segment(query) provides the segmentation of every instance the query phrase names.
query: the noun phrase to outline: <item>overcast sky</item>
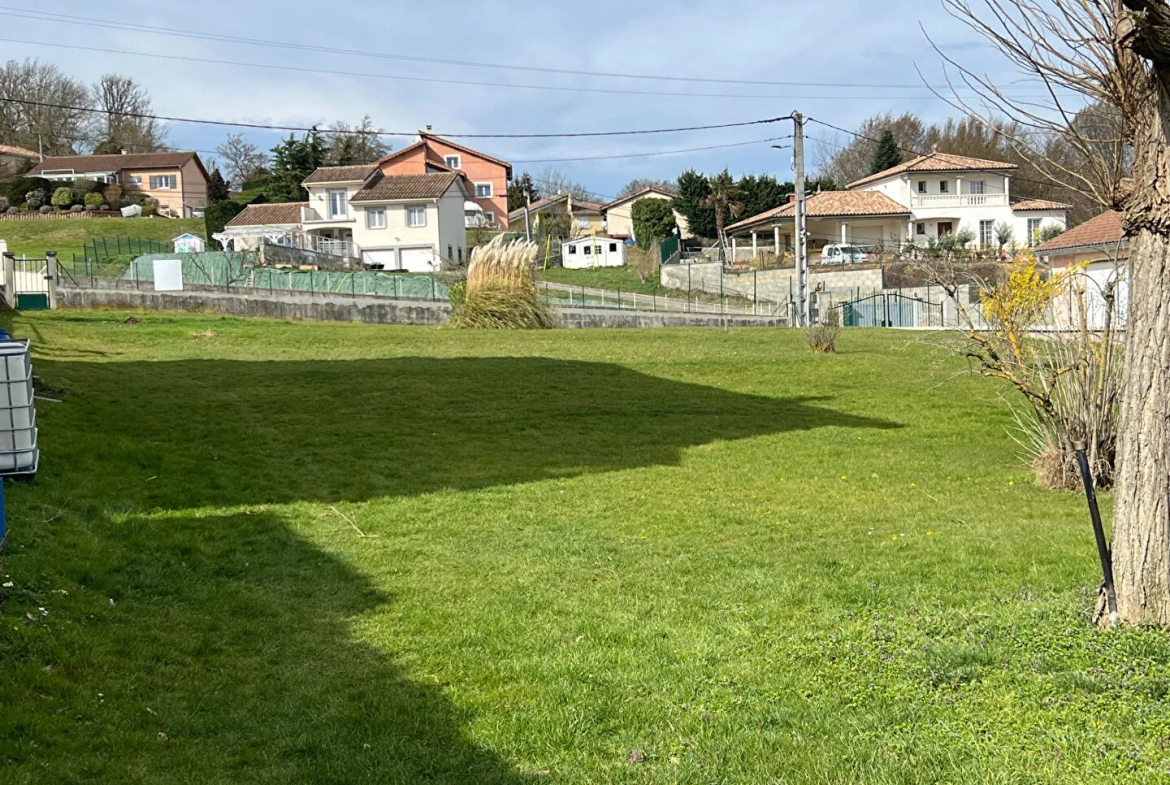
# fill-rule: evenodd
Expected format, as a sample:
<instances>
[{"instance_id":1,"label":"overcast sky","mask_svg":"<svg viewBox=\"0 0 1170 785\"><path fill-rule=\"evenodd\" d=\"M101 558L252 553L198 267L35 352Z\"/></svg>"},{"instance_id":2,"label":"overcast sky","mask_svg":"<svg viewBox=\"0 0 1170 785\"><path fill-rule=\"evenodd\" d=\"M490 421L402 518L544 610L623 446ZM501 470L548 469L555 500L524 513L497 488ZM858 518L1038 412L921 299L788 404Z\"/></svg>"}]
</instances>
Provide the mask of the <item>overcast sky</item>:
<instances>
[{"instance_id":1,"label":"overcast sky","mask_svg":"<svg viewBox=\"0 0 1170 785\"><path fill-rule=\"evenodd\" d=\"M919 27L920 23L951 56L1007 85L1019 77L973 33L945 13L939 0L700 1L678 0L670 4L609 0L586 3L382 2L355 0L345 3L204 0L201 4L130 0L114 4L57 4L23 9L1 4L3 59L33 57L51 61L76 78L91 81L107 70L135 77L149 89L157 113L222 120L305 126L340 119L355 122L368 113L382 129L411 132L430 123L437 133L556 133L701 125L775 117L795 110L849 129L874 112L911 110L932 121L952 113L924 87L918 68L931 82L943 82L942 62ZM474 140L466 143L514 163L517 174L555 166L607 197L633 177L674 178L684 168L791 176L791 152L773 150L763 139L790 135L791 123L742 128L612 139ZM349 52L557 69L722 80L875 85L879 87L838 87L610 78L434 63L353 54ZM50 14L344 50L336 53L178 37L28 16ZM212 152L228 130L175 122L169 140L178 148ZM656 157L547 163L543 159L579 158L745 143L751 145ZM275 132L246 132L265 149L279 140ZM809 136L832 139L830 132L813 125ZM816 157L817 143L810 142L810 160ZM638 92L709 95L645 95ZM167 59L158 55L214 61Z\"/></svg>"}]
</instances>

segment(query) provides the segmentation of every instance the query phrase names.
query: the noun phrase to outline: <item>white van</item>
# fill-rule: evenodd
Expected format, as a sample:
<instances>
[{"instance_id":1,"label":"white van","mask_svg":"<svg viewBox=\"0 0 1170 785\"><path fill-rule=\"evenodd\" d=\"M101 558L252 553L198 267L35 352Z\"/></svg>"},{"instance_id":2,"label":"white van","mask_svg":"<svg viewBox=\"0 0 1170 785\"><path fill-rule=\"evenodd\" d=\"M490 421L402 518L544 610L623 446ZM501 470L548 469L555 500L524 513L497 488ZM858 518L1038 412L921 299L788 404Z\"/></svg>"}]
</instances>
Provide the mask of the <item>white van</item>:
<instances>
[{"instance_id":1,"label":"white van","mask_svg":"<svg viewBox=\"0 0 1170 785\"><path fill-rule=\"evenodd\" d=\"M854 245L828 244L822 250L821 264L829 265L838 264L859 264L869 261L870 257L867 251L864 247Z\"/></svg>"}]
</instances>

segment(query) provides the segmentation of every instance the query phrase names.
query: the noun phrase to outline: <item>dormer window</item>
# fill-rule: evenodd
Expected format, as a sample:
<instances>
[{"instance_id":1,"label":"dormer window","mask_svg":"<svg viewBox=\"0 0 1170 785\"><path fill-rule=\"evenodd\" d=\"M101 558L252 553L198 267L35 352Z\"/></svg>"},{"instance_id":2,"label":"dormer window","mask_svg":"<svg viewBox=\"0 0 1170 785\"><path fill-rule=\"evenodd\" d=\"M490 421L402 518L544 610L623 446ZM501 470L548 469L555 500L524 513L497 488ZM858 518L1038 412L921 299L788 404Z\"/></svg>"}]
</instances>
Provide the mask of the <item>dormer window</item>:
<instances>
[{"instance_id":1,"label":"dormer window","mask_svg":"<svg viewBox=\"0 0 1170 785\"><path fill-rule=\"evenodd\" d=\"M940 182L940 193L944 194L948 193L949 189L949 183L945 180Z\"/></svg>"}]
</instances>

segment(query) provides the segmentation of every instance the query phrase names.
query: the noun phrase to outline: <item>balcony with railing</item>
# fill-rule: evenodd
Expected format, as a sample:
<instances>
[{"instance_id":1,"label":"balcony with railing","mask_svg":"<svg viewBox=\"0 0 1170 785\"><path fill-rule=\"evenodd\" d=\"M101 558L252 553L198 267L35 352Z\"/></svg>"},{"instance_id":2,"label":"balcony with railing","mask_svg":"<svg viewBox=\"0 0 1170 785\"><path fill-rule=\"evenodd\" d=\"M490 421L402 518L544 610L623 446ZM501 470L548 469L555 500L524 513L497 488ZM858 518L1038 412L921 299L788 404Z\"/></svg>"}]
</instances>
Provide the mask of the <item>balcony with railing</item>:
<instances>
[{"instance_id":1,"label":"balcony with railing","mask_svg":"<svg viewBox=\"0 0 1170 785\"><path fill-rule=\"evenodd\" d=\"M996 193L994 194L960 194L922 195L912 196L911 203L912 209L963 208L1001 207L1008 206L1009 198L1007 194Z\"/></svg>"},{"instance_id":2,"label":"balcony with railing","mask_svg":"<svg viewBox=\"0 0 1170 785\"><path fill-rule=\"evenodd\" d=\"M356 222L353 216L347 213L330 216L322 216L314 207L301 207L301 222L305 225L322 225L351 224Z\"/></svg>"}]
</instances>

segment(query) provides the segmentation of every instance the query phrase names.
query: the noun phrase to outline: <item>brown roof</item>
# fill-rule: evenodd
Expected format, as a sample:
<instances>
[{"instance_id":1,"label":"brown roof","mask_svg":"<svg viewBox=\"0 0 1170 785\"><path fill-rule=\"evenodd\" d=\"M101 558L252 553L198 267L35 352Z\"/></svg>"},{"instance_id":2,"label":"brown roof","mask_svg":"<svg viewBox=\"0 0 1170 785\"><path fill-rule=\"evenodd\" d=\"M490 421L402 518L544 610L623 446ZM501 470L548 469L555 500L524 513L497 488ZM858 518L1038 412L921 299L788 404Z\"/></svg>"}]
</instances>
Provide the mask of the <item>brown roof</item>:
<instances>
[{"instance_id":1,"label":"brown roof","mask_svg":"<svg viewBox=\"0 0 1170 785\"><path fill-rule=\"evenodd\" d=\"M881 192L875 191L828 191L816 193L806 199L806 216L812 218L886 216L903 216L910 215L909 210ZM790 202L782 206L739 222L728 227L728 232L771 221L793 220L795 211L795 202Z\"/></svg>"},{"instance_id":2,"label":"brown roof","mask_svg":"<svg viewBox=\"0 0 1170 785\"><path fill-rule=\"evenodd\" d=\"M226 223L225 227L252 226L292 225L301 223L301 209L308 206L308 202L290 203L254 204L246 206L243 211Z\"/></svg>"},{"instance_id":3,"label":"brown roof","mask_svg":"<svg viewBox=\"0 0 1170 785\"><path fill-rule=\"evenodd\" d=\"M533 214L541 212L549 208L568 201L570 194L562 193L540 199L528 206L529 213ZM573 198L572 205L574 211L601 213L607 206L600 203ZM524 217L524 208L520 208L509 213L509 221Z\"/></svg>"},{"instance_id":4,"label":"brown roof","mask_svg":"<svg viewBox=\"0 0 1170 785\"><path fill-rule=\"evenodd\" d=\"M1030 200L1023 200L1012 205L1012 210L1016 212L1040 211L1059 210L1069 210L1073 207L1067 204L1044 200L1036 199Z\"/></svg>"},{"instance_id":5,"label":"brown roof","mask_svg":"<svg viewBox=\"0 0 1170 785\"><path fill-rule=\"evenodd\" d=\"M359 165L357 166L346 166L320 167L309 176L303 183L308 184L316 184L350 182L364 182L367 177L374 172L377 167L373 165Z\"/></svg>"},{"instance_id":6,"label":"brown roof","mask_svg":"<svg viewBox=\"0 0 1170 785\"><path fill-rule=\"evenodd\" d=\"M0 154L16 156L28 158L35 158L39 157L39 154L33 151L20 147L9 145L0 145Z\"/></svg>"},{"instance_id":7,"label":"brown roof","mask_svg":"<svg viewBox=\"0 0 1170 785\"><path fill-rule=\"evenodd\" d=\"M31 177L47 171L58 170L71 170L79 174L94 172L105 172L132 169L182 167L194 158L206 175L202 163L195 152L190 151L182 152L165 152L151 153L52 157L44 159L28 172Z\"/></svg>"},{"instance_id":8,"label":"brown roof","mask_svg":"<svg viewBox=\"0 0 1170 785\"><path fill-rule=\"evenodd\" d=\"M642 197L652 193L672 198L678 195L676 191L657 186L648 186L625 196L616 199L604 205L607 210L615 206L640 199Z\"/></svg>"},{"instance_id":9,"label":"brown roof","mask_svg":"<svg viewBox=\"0 0 1170 785\"><path fill-rule=\"evenodd\" d=\"M351 203L421 199L430 199L442 197L454 183L461 181L462 175L458 173L436 173L417 175L383 175L375 178L352 198Z\"/></svg>"},{"instance_id":10,"label":"brown roof","mask_svg":"<svg viewBox=\"0 0 1170 785\"><path fill-rule=\"evenodd\" d=\"M1116 211L1108 211L1063 233L1035 249L1036 254L1041 255L1080 248L1117 245L1123 242L1124 236L1121 213Z\"/></svg>"},{"instance_id":11,"label":"brown roof","mask_svg":"<svg viewBox=\"0 0 1170 785\"><path fill-rule=\"evenodd\" d=\"M1008 171L1018 169L1017 165L1008 163L942 153L933 152L854 182L848 185L849 189L888 178L892 176L909 173L979 171Z\"/></svg>"}]
</instances>

